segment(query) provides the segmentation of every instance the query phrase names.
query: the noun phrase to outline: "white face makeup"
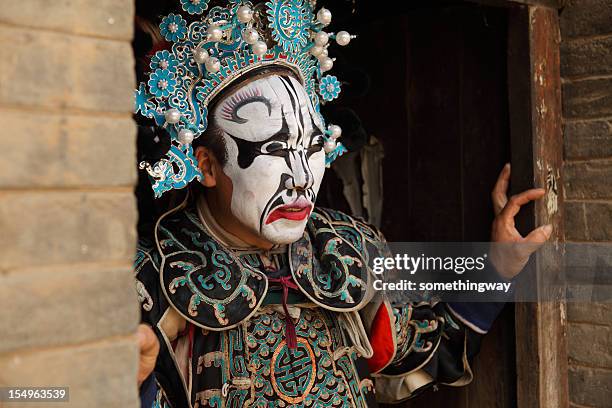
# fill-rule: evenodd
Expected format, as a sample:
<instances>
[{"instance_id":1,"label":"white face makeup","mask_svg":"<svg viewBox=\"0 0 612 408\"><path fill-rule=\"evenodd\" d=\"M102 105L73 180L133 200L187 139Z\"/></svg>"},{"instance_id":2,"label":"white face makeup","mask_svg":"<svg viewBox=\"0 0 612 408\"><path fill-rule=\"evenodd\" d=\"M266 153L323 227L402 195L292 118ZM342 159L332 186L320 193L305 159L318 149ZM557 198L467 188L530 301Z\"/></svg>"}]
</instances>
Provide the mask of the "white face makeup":
<instances>
[{"instance_id":1,"label":"white face makeup","mask_svg":"<svg viewBox=\"0 0 612 408\"><path fill-rule=\"evenodd\" d=\"M303 86L294 77L276 74L258 79L241 87L229 95L215 108L214 117L219 128L223 131L228 159L224 167L225 174L232 180L233 188L231 211L238 220L270 242L277 244L292 243L302 236L308 217L312 210L325 170L323 126Z\"/></svg>"}]
</instances>

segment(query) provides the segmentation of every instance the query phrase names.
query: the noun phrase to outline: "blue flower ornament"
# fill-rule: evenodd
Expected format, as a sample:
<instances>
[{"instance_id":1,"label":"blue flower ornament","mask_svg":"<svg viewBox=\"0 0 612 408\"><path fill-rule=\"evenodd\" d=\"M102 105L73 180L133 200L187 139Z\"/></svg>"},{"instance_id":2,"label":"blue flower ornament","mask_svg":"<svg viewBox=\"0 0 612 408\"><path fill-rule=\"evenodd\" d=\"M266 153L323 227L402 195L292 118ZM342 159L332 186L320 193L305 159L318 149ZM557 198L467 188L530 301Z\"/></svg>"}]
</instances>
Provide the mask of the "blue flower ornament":
<instances>
[{"instance_id":1,"label":"blue flower ornament","mask_svg":"<svg viewBox=\"0 0 612 408\"><path fill-rule=\"evenodd\" d=\"M171 141L170 150L156 163L143 162L138 166L148 172L157 198L169 190L184 188L193 180L202 178L190 143L205 132L208 124L208 103L236 79L257 68L278 65L291 69L299 75L316 111L320 113L320 98L327 102L337 98L342 88L336 76L322 74L332 69L334 60L327 53L333 39L340 46L346 45L355 37L344 31L333 34L324 31L331 21L331 12L324 8L314 11L314 2L309 0L229 0L209 9L210 0L174 0L178 6L175 12L163 17L159 26L161 35L169 44L168 48L156 52L151 58L148 80L140 84L135 93L135 112L152 119L169 133ZM326 133L325 151L327 165L346 150L338 140L342 129L331 124Z\"/></svg>"},{"instance_id":2,"label":"blue flower ornament","mask_svg":"<svg viewBox=\"0 0 612 408\"><path fill-rule=\"evenodd\" d=\"M337 98L340 93L341 89L340 83L336 77L331 75L328 75L321 78L319 85L319 92L325 101L331 101L336 98Z\"/></svg>"},{"instance_id":3,"label":"blue flower ornament","mask_svg":"<svg viewBox=\"0 0 612 408\"><path fill-rule=\"evenodd\" d=\"M203 13L208 7L209 0L181 0L182 9L188 13L192 15L199 14Z\"/></svg>"},{"instance_id":4,"label":"blue flower ornament","mask_svg":"<svg viewBox=\"0 0 612 408\"><path fill-rule=\"evenodd\" d=\"M187 24L185 20L179 15L171 13L163 19L160 25L160 33L167 41L171 42L175 42L184 38L187 31Z\"/></svg>"}]
</instances>

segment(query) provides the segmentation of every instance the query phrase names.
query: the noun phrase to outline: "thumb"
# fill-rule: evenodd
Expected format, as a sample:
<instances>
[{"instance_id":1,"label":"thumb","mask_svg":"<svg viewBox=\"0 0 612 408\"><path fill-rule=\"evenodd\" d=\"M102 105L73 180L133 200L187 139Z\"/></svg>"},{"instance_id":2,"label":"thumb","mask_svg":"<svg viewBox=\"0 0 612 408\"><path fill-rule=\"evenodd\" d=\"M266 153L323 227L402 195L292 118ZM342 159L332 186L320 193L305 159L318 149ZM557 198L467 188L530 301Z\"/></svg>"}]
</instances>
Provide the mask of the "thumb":
<instances>
[{"instance_id":1,"label":"thumb","mask_svg":"<svg viewBox=\"0 0 612 408\"><path fill-rule=\"evenodd\" d=\"M522 249L521 253L522 252L527 252L524 255L528 256L533 253L541 247L551 237L553 228L551 224L546 224L535 229L528 234L523 240L521 245Z\"/></svg>"},{"instance_id":2,"label":"thumb","mask_svg":"<svg viewBox=\"0 0 612 408\"><path fill-rule=\"evenodd\" d=\"M552 233L553 228L552 224L546 224L535 229L525 237L525 241L531 243L538 244L542 244L546 242L550 237Z\"/></svg>"}]
</instances>

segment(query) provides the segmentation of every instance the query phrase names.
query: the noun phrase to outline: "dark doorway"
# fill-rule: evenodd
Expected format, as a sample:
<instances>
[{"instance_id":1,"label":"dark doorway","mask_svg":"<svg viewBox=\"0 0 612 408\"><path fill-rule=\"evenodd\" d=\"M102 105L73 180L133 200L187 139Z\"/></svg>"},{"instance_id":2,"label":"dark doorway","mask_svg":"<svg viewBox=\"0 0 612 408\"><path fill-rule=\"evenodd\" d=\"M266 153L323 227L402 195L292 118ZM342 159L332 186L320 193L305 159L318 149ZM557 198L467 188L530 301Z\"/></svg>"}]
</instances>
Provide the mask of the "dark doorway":
<instances>
[{"instance_id":1,"label":"dark doorway","mask_svg":"<svg viewBox=\"0 0 612 408\"><path fill-rule=\"evenodd\" d=\"M504 163L510 161L510 141L507 70L508 9L463 2L396 2L390 7L380 7L380 2L357 2L355 15L337 23L334 29L349 27L360 36L338 56L336 47L330 54L337 57L338 78L365 76L370 82L366 90L362 84L345 83L346 92L338 104L353 109L362 122L365 131L381 140L385 156L383 163L384 184L382 230L389 241L488 241L493 217L490 192ZM513 306L508 305L485 340L473 369L476 378L467 388L440 387L402 405L406 407L516 407L516 380ZM322 189L321 198L332 207L348 210L338 179L330 172Z\"/></svg>"}]
</instances>

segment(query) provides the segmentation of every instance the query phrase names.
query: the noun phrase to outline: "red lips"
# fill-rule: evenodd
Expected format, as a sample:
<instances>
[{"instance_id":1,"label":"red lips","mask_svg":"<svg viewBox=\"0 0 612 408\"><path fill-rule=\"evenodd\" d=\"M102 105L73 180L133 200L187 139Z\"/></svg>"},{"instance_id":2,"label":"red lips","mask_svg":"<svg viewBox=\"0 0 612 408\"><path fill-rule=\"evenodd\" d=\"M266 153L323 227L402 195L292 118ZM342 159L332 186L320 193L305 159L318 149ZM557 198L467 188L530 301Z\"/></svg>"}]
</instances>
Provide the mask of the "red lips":
<instances>
[{"instance_id":1,"label":"red lips","mask_svg":"<svg viewBox=\"0 0 612 408\"><path fill-rule=\"evenodd\" d=\"M296 200L292 203L284 205L275 209L271 212L266 220L265 224L269 224L279 219L286 219L295 221L299 221L303 220L308 217L312 209L312 205L305 197L301 196Z\"/></svg>"}]
</instances>

